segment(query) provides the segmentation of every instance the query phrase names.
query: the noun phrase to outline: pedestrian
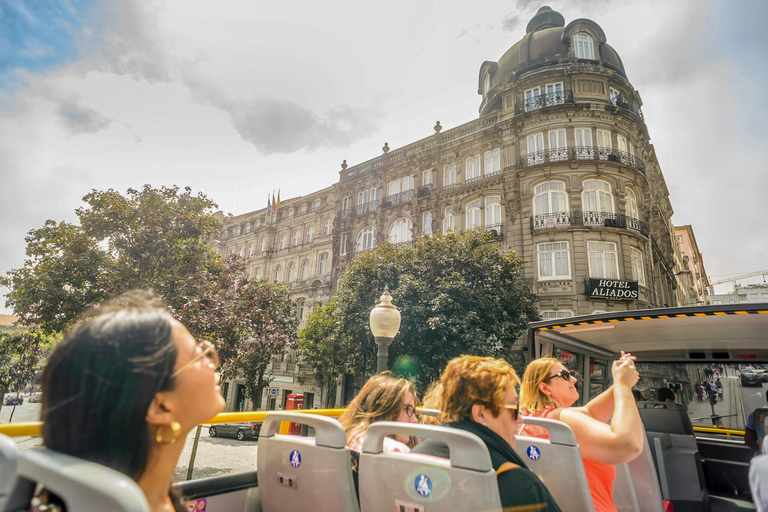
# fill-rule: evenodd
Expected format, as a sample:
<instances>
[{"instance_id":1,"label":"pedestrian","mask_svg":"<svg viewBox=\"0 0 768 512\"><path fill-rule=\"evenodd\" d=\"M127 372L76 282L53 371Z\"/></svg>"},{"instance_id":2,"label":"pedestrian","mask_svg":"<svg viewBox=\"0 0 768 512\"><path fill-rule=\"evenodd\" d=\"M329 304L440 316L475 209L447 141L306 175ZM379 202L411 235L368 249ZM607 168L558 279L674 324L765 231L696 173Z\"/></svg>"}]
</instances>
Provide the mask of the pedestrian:
<instances>
[{"instance_id":1,"label":"pedestrian","mask_svg":"<svg viewBox=\"0 0 768 512\"><path fill-rule=\"evenodd\" d=\"M695 386L695 390L697 397L697 401L702 402L703 400L703 395L704 391L702 387L701 383L697 382Z\"/></svg>"},{"instance_id":2,"label":"pedestrian","mask_svg":"<svg viewBox=\"0 0 768 512\"><path fill-rule=\"evenodd\" d=\"M717 390L718 398L722 400L724 396L724 389L722 384L719 378L717 378L715 384Z\"/></svg>"},{"instance_id":3,"label":"pedestrian","mask_svg":"<svg viewBox=\"0 0 768 512\"><path fill-rule=\"evenodd\" d=\"M710 396L715 396L715 397L719 396L718 388L717 387L715 383L714 382L708 384L710 388Z\"/></svg>"}]
</instances>

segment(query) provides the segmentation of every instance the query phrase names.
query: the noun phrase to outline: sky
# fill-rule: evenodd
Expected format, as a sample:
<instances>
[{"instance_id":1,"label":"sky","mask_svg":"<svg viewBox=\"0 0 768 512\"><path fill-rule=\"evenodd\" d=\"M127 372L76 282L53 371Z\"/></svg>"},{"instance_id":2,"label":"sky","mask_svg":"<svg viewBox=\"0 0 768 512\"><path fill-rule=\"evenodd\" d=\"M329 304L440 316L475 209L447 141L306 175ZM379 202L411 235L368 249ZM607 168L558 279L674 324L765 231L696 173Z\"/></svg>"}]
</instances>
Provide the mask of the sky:
<instances>
[{"instance_id":1,"label":"sky","mask_svg":"<svg viewBox=\"0 0 768 512\"><path fill-rule=\"evenodd\" d=\"M331 2L230 0L218 3L195 0L0 0L0 274L24 264L25 234L49 220L76 221L75 212L90 189L175 185L205 192L226 213L240 214L265 207L268 193L279 189L283 198L303 195L336 183L342 159L352 165L380 155L384 141L393 149L430 135L437 119L447 129L477 118L481 98L477 93L479 67L485 60L496 61L525 34L525 25L544 3L525 0L471 2L391 0L383 4L342 0ZM646 123L669 189L676 225L692 224L709 275L716 279L768 268L767 200L768 180L768 93L768 34L762 25L768 17L768 3L761 0L562 0L546 4L563 14L567 23L580 17L596 20L622 59L629 79L641 95Z\"/></svg>"}]
</instances>

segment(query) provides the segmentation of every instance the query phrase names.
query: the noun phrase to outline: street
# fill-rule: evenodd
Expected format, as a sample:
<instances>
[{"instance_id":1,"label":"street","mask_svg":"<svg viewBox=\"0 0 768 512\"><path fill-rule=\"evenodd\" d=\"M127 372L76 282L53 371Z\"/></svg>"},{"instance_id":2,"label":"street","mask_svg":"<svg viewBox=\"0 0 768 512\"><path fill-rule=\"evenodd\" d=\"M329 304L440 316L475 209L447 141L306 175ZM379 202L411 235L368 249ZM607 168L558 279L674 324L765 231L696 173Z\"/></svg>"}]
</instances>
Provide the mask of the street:
<instances>
[{"instance_id":1,"label":"street","mask_svg":"<svg viewBox=\"0 0 768 512\"><path fill-rule=\"evenodd\" d=\"M743 430L748 415L758 407L767 406L764 389L765 383L760 387L741 387L738 371L735 376L721 377L724 389L724 399L718 401L714 408L716 414L723 417L723 423L727 429ZM688 405L688 411L694 425L712 427L710 417L712 413L712 407L705 396L703 402L698 402L695 397ZM729 370L729 374L735 373Z\"/></svg>"}]
</instances>

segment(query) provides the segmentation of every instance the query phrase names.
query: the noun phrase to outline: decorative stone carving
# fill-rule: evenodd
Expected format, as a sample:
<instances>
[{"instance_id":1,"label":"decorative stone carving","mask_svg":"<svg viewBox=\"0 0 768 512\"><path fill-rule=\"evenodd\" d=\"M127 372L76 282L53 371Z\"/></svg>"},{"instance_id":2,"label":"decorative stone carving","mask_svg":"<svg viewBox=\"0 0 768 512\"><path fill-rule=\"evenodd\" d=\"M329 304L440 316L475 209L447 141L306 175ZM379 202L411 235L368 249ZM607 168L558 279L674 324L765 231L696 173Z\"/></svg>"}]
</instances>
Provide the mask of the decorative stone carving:
<instances>
[{"instance_id":1,"label":"decorative stone carving","mask_svg":"<svg viewBox=\"0 0 768 512\"><path fill-rule=\"evenodd\" d=\"M342 164L341 165L342 170L346 170L348 166L346 160L343 160Z\"/></svg>"},{"instance_id":2,"label":"decorative stone carving","mask_svg":"<svg viewBox=\"0 0 768 512\"><path fill-rule=\"evenodd\" d=\"M385 142L384 146L382 148L383 153L388 153L390 149L387 142Z\"/></svg>"},{"instance_id":3,"label":"decorative stone carving","mask_svg":"<svg viewBox=\"0 0 768 512\"><path fill-rule=\"evenodd\" d=\"M434 131L439 134L442 129L442 125L441 127L440 121L436 121L436 125L434 127Z\"/></svg>"}]
</instances>

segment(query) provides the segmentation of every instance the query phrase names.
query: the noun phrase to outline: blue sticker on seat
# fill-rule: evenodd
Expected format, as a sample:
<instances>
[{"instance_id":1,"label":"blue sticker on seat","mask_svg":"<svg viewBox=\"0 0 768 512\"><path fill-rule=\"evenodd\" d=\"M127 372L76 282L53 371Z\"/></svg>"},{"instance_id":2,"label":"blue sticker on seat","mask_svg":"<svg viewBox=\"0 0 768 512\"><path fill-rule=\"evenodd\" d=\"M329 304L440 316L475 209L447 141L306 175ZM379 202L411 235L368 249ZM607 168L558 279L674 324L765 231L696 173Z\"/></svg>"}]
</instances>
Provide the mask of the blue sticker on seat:
<instances>
[{"instance_id":1,"label":"blue sticker on seat","mask_svg":"<svg viewBox=\"0 0 768 512\"><path fill-rule=\"evenodd\" d=\"M541 453L539 449L535 446L531 445L527 450L527 455L530 459L535 461L540 459L541 457Z\"/></svg>"},{"instance_id":2,"label":"blue sticker on seat","mask_svg":"<svg viewBox=\"0 0 768 512\"><path fill-rule=\"evenodd\" d=\"M432 483L428 476L424 474L419 474L416 478L414 482L414 486L417 494L422 497L429 497L432 492Z\"/></svg>"},{"instance_id":3,"label":"blue sticker on seat","mask_svg":"<svg viewBox=\"0 0 768 512\"><path fill-rule=\"evenodd\" d=\"M293 450L290 454L289 459L290 465L294 468L298 468L301 464L302 461L300 453L298 450Z\"/></svg>"}]
</instances>

